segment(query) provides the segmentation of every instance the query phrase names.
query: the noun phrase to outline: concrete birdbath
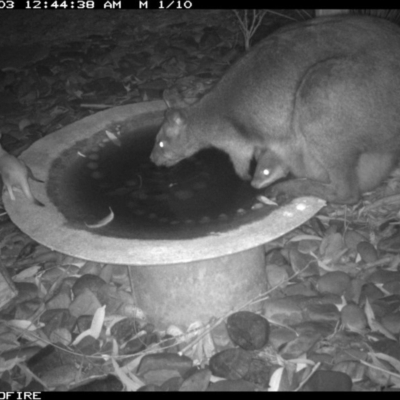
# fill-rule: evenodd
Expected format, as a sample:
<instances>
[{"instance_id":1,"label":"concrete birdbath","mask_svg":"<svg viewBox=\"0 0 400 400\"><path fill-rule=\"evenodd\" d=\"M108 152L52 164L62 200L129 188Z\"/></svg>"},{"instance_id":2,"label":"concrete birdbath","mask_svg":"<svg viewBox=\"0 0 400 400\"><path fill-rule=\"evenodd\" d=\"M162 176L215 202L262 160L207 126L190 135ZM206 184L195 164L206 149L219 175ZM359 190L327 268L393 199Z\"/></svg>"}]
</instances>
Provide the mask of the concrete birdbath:
<instances>
[{"instance_id":1,"label":"concrete birdbath","mask_svg":"<svg viewBox=\"0 0 400 400\"><path fill-rule=\"evenodd\" d=\"M149 159L155 135L163 119L165 105L161 100L118 107L89 116L37 141L20 157L45 184L30 181L35 198L46 204L44 208L32 204L19 193L15 202L4 194L4 203L12 221L24 232L38 242L62 253L98 262L130 265L137 303L159 327L174 324L186 326L197 320L207 322L211 316L220 316L263 293L266 287L263 245L304 223L325 205L324 201L313 198L301 198L281 208L264 205L257 200L257 191L236 176L227 156L216 150L204 151L170 168L156 167Z\"/></svg>"}]
</instances>

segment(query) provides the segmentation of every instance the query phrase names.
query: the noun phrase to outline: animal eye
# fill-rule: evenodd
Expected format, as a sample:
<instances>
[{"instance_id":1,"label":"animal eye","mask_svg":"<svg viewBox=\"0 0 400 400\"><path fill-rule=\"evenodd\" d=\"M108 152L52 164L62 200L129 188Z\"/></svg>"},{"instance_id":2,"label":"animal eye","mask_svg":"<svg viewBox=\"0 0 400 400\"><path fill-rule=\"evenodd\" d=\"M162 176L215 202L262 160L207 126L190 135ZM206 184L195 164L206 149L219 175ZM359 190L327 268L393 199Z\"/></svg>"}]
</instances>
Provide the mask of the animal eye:
<instances>
[{"instance_id":1,"label":"animal eye","mask_svg":"<svg viewBox=\"0 0 400 400\"><path fill-rule=\"evenodd\" d=\"M165 148L165 143L162 141L159 142L159 147L163 148L164 146Z\"/></svg>"},{"instance_id":2,"label":"animal eye","mask_svg":"<svg viewBox=\"0 0 400 400\"><path fill-rule=\"evenodd\" d=\"M270 170L268 169L264 169L262 172L263 175L268 176L270 174Z\"/></svg>"}]
</instances>

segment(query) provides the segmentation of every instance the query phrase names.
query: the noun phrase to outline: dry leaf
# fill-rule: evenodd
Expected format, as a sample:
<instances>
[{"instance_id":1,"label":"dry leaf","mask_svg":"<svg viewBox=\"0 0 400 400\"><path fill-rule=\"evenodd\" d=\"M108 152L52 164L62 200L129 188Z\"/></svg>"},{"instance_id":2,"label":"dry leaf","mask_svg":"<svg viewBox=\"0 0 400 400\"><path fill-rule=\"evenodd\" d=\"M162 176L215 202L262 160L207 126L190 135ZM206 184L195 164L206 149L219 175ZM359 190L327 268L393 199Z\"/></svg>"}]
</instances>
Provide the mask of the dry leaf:
<instances>
[{"instance_id":1,"label":"dry leaf","mask_svg":"<svg viewBox=\"0 0 400 400\"><path fill-rule=\"evenodd\" d=\"M391 333L379 322L375 319L375 316L371 306L368 299L366 299L364 310L367 317L368 324L371 330L375 332L379 332L386 336L388 338L392 340L397 340L395 336Z\"/></svg>"},{"instance_id":2,"label":"dry leaf","mask_svg":"<svg viewBox=\"0 0 400 400\"><path fill-rule=\"evenodd\" d=\"M272 205L277 206L277 203L271 200L265 196L261 195L259 195L258 197L257 195L257 200L264 204L268 205Z\"/></svg>"},{"instance_id":3,"label":"dry leaf","mask_svg":"<svg viewBox=\"0 0 400 400\"><path fill-rule=\"evenodd\" d=\"M41 268L41 266L37 266L37 265L28 268L22 271L18 274L17 275L13 276L12 280L15 282L22 282L28 279L33 278L35 277L38 272Z\"/></svg>"},{"instance_id":4,"label":"dry leaf","mask_svg":"<svg viewBox=\"0 0 400 400\"><path fill-rule=\"evenodd\" d=\"M318 236L302 234L303 235L297 235L290 239L289 242L296 242L304 240L311 240L322 241L322 238Z\"/></svg>"},{"instance_id":5,"label":"dry leaf","mask_svg":"<svg viewBox=\"0 0 400 400\"><path fill-rule=\"evenodd\" d=\"M95 340L96 338L97 340L100 335L103 324L104 323L105 311L106 306L104 305L96 310L92 320L91 327L77 336L72 345L77 345L83 338L87 336L92 336Z\"/></svg>"},{"instance_id":6,"label":"dry leaf","mask_svg":"<svg viewBox=\"0 0 400 400\"><path fill-rule=\"evenodd\" d=\"M98 228L103 227L110 223L114 218L114 214L111 208L109 206L110 213L109 215L102 219L97 223L93 224L87 224L85 221L85 225L89 228L95 229Z\"/></svg>"},{"instance_id":7,"label":"dry leaf","mask_svg":"<svg viewBox=\"0 0 400 400\"><path fill-rule=\"evenodd\" d=\"M15 320L11 320L6 323L10 326L20 329L30 331L35 331L39 329L45 325L42 323L38 323L37 327L32 321L26 320L19 320L13 319Z\"/></svg>"},{"instance_id":8,"label":"dry leaf","mask_svg":"<svg viewBox=\"0 0 400 400\"><path fill-rule=\"evenodd\" d=\"M105 132L107 136L111 141L114 145L121 147L121 145L122 145L120 140L114 133L107 130Z\"/></svg>"},{"instance_id":9,"label":"dry leaf","mask_svg":"<svg viewBox=\"0 0 400 400\"><path fill-rule=\"evenodd\" d=\"M11 371L18 363L26 361L22 358L19 358L17 357L13 359L6 360L0 357L0 373L2 373L6 371Z\"/></svg>"},{"instance_id":10,"label":"dry leaf","mask_svg":"<svg viewBox=\"0 0 400 400\"><path fill-rule=\"evenodd\" d=\"M125 373L118 365L114 358L112 358L111 361L117 376L125 386L128 391L137 391L140 387L145 385L145 383L138 378L132 374L125 374Z\"/></svg>"},{"instance_id":11,"label":"dry leaf","mask_svg":"<svg viewBox=\"0 0 400 400\"><path fill-rule=\"evenodd\" d=\"M281 367L274 371L275 372L271 375L269 383L269 387L268 391L276 392L279 391L280 386L284 369L284 368Z\"/></svg>"}]
</instances>

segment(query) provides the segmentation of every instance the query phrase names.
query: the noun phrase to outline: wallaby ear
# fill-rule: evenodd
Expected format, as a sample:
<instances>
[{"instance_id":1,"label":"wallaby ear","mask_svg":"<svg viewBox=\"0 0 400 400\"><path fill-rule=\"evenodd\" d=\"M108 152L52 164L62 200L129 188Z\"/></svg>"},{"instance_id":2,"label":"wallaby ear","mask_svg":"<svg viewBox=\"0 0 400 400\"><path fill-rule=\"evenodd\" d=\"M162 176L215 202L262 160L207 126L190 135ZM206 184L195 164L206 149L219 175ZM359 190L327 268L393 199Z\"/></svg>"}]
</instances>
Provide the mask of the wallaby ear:
<instances>
[{"instance_id":1,"label":"wallaby ear","mask_svg":"<svg viewBox=\"0 0 400 400\"><path fill-rule=\"evenodd\" d=\"M163 99L166 104L168 108L184 108L188 106L189 104L185 101L184 97L180 94L176 88L170 88L172 89L168 89L164 90L163 95Z\"/></svg>"},{"instance_id":2,"label":"wallaby ear","mask_svg":"<svg viewBox=\"0 0 400 400\"><path fill-rule=\"evenodd\" d=\"M253 158L257 161L258 161L264 150L261 149L257 147L256 149L255 147L253 154Z\"/></svg>"},{"instance_id":3,"label":"wallaby ear","mask_svg":"<svg viewBox=\"0 0 400 400\"><path fill-rule=\"evenodd\" d=\"M179 110L173 109L175 110L171 110L168 117L174 124L179 126L180 127L184 125L185 123L186 117L184 112L181 111L183 110Z\"/></svg>"},{"instance_id":4,"label":"wallaby ear","mask_svg":"<svg viewBox=\"0 0 400 400\"><path fill-rule=\"evenodd\" d=\"M166 128L164 131L167 137L172 138L179 136L183 130L183 129L186 124L186 120L185 113L180 109L168 109L166 112L166 122L167 120Z\"/></svg>"}]
</instances>

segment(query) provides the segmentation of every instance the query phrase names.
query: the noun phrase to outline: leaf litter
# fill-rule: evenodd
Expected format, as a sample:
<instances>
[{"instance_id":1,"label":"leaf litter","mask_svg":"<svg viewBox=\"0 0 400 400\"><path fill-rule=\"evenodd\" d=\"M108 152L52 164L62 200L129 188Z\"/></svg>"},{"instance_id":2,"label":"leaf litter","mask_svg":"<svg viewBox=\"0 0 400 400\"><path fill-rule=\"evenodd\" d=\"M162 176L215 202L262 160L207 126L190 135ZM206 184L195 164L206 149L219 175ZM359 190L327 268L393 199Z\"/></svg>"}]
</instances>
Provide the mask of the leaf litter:
<instances>
[{"instance_id":1,"label":"leaf litter","mask_svg":"<svg viewBox=\"0 0 400 400\"><path fill-rule=\"evenodd\" d=\"M338 371L346 371L356 390L376 390L399 387L400 281L399 183L396 171L388 184L363 198L361 203L353 207L329 206L301 227L266 246L266 264L286 270L285 279L258 298L237 307L232 313L239 312L251 303L265 302L265 311L261 317L269 320L269 341L267 345L252 352L250 358L235 352L237 365L231 365L226 376L219 371L227 369L223 358L210 369L210 358L226 349L236 349L237 332L227 332L225 315L206 324L195 323L186 331L172 327L164 332L148 322L144 313L135 306L130 279L117 280L121 270L114 266L93 263L60 254L34 242L11 224L3 213L0 218L0 239L1 271L12 296L18 292L10 303L0 305L0 382L18 390L37 387L41 390L81 388L93 379L105 390L172 389L193 390L227 383L225 377L240 373L237 364L249 369L236 384L250 383L253 390L297 390L311 384L313 376L321 370L330 370L332 379L342 378ZM3 113L0 122L2 143L11 154L17 156L34 142L56 130L99 110L129 103L160 99L164 90L171 87L194 101L210 88L241 53L238 27L233 12L217 10L165 12L61 12L54 10L51 19L37 15L31 16L24 30L14 31L15 21L24 17L18 11L3 25L0 88L6 101L1 101ZM257 41L263 32L284 23L280 17L267 15L252 40ZM73 296L72 289L81 276L92 275L93 270L104 283L92 279L83 293ZM117 146L121 146L117 133L107 131L106 136ZM98 228L110 222L111 209L108 216L89 227ZM348 305L356 305L358 310L346 313L344 324L342 312ZM90 316L78 304L92 301ZM348 280L338 279L337 270L347 274ZM148 369L146 374L139 374L144 362ZM294 12L290 16L298 19L300 14ZM269 204L270 200L264 196L261 201ZM178 359L167 356L172 352ZM351 369L355 362L359 368Z\"/></svg>"}]
</instances>

